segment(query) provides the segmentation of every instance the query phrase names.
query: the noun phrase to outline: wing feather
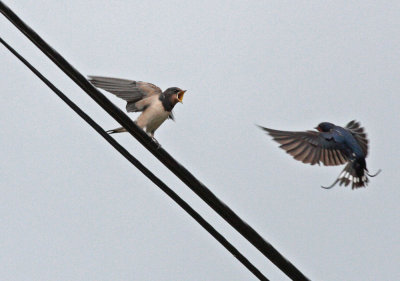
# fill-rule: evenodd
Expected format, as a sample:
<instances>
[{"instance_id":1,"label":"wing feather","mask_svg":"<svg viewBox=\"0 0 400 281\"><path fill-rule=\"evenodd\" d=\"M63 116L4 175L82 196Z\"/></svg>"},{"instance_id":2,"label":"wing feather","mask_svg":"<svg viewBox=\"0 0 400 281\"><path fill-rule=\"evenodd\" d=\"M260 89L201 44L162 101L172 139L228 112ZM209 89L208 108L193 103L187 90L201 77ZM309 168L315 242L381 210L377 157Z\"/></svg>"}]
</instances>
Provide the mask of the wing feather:
<instances>
[{"instance_id":1,"label":"wing feather","mask_svg":"<svg viewBox=\"0 0 400 281\"><path fill-rule=\"evenodd\" d=\"M96 76L89 76L89 80L94 86L102 89L107 91L128 102L127 107L127 111L130 112L142 111L144 106L137 106L136 103L141 100L148 97L155 95L159 95L162 93L161 89L153 84L145 82L123 79L106 77Z\"/></svg>"},{"instance_id":2,"label":"wing feather","mask_svg":"<svg viewBox=\"0 0 400 281\"><path fill-rule=\"evenodd\" d=\"M361 147L362 150L365 156L365 158L368 154L368 142L367 135L364 131L364 128L360 126L360 123L354 120L352 120L346 125L346 129L348 129L354 137Z\"/></svg>"},{"instance_id":3,"label":"wing feather","mask_svg":"<svg viewBox=\"0 0 400 281\"><path fill-rule=\"evenodd\" d=\"M339 149L333 138L328 139L323 137L319 132L315 131L296 132L275 130L259 126L261 129L265 130L268 134L272 136L275 141L279 143L281 148L291 155L297 160L301 162L313 165L322 163L327 166L334 165L340 165L346 163L348 159Z\"/></svg>"}]
</instances>

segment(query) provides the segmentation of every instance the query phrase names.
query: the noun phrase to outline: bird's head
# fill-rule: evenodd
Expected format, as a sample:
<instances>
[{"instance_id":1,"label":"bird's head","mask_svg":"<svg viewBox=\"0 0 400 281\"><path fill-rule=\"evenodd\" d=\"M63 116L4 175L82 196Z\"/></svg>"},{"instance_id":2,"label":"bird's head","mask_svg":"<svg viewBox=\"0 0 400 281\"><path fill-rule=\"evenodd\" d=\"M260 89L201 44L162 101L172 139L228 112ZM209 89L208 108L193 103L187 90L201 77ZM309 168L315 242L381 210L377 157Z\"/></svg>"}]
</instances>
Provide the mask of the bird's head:
<instances>
[{"instance_id":1,"label":"bird's head","mask_svg":"<svg viewBox=\"0 0 400 281\"><path fill-rule=\"evenodd\" d=\"M182 103L184 94L187 91L176 87L172 87L165 90L164 94L166 99L173 105L177 104L178 102Z\"/></svg>"},{"instance_id":2,"label":"bird's head","mask_svg":"<svg viewBox=\"0 0 400 281\"><path fill-rule=\"evenodd\" d=\"M321 123L316 127L314 128L321 132L328 132L335 127L335 125L331 123L327 122L323 122Z\"/></svg>"}]
</instances>

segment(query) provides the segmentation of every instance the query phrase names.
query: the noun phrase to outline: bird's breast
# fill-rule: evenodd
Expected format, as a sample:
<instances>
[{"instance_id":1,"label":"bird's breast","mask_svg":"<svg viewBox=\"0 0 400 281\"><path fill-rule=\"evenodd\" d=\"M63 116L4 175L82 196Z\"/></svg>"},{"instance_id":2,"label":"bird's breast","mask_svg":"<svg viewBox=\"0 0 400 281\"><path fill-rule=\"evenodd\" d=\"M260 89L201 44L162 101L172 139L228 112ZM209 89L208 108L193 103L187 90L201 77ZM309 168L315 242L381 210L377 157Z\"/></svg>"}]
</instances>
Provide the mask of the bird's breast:
<instances>
[{"instance_id":1,"label":"bird's breast","mask_svg":"<svg viewBox=\"0 0 400 281\"><path fill-rule=\"evenodd\" d=\"M141 127L146 127L146 131L153 131L157 129L168 117L170 113L170 112L166 111L162 105L161 101L157 99L153 102L150 105L138 118L137 120L137 124Z\"/></svg>"}]
</instances>

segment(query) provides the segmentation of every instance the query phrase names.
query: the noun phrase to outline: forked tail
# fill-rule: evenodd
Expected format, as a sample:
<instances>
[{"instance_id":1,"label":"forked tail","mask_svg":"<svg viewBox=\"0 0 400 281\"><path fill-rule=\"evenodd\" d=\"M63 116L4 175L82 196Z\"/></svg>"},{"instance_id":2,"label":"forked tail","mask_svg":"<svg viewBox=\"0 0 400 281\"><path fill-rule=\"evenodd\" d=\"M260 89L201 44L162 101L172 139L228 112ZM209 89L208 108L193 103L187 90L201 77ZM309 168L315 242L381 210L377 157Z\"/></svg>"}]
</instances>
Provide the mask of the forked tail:
<instances>
[{"instance_id":1,"label":"forked tail","mask_svg":"<svg viewBox=\"0 0 400 281\"><path fill-rule=\"evenodd\" d=\"M336 180L330 186L324 187L326 186L321 186L322 188L329 189L335 186L339 182L340 187L341 185L348 186L351 182L352 189L354 189L362 187L366 187L369 181L368 177L374 177L379 174L381 170L374 174L373 175L369 174L365 164L365 159L356 159L349 162L345 167Z\"/></svg>"},{"instance_id":2,"label":"forked tail","mask_svg":"<svg viewBox=\"0 0 400 281\"><path fill-rule=\"evenodd\" d=\"M111 130L105 131L109 134L119 133L126 132L126 129L122 127L118 128Z\"/></svg>"}]
</instances>

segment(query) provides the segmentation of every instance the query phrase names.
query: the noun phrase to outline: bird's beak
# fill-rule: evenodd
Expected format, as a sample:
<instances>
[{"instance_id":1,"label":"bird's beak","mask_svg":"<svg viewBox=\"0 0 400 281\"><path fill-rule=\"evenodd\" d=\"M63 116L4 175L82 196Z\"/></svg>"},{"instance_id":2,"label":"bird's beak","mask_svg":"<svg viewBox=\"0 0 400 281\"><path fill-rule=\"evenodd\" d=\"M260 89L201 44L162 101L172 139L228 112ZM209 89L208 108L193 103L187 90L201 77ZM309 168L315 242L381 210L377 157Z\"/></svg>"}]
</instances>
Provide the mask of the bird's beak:
<instances>
[{"instance_id":1,"label":"bird's beak","mask_svg":"<svg viewBox=\"0 0 400 281\"><path fill-rule=\"evenodd\" d=\"M182 91L178 92L177 97L178 97L178 101L181 103L183 103L183 99L184 93L187 91L185 90L180 90Z\"/></svg>"},{"instance_id":2,"label":"bird's beak","mask_svg":"<svg viewBox=\"0 0 400 281\"><path fill-rule=\"evenodd\" d=\"M318 126L313 129L315 129L321 132L321 130L319 126Z\"/></svg>"}]
</instances>

